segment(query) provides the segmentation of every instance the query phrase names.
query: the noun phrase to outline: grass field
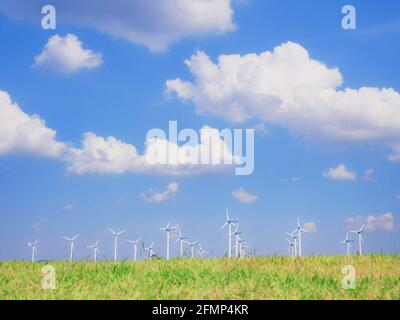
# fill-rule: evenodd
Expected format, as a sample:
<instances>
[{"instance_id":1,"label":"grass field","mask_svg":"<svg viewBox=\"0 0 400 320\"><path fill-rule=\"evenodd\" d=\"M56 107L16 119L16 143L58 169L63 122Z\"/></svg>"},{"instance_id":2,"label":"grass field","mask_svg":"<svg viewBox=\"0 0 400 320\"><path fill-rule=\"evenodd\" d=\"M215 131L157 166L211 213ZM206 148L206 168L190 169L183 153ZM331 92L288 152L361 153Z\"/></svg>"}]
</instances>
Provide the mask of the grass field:
<instances>
[{"instance_id":1,"label":"grass field","mask_svg":"<svg viewBox=\"0 0 400 320\"><path fill-rule=\"evenodd\" d=\"M305 257L294 260L288 257L275 257L249 258L242 260L214 259L184 259L130 262L101 262L96 264L92 262L50 262L55 267L57 286L56 290L43 290L41 285L42 277L41 269L46 264L17 261L0 263L0 299L396 299L400 299L400 257L388 255L373 255L360 257ZM342 267L350 263L356 270L356 288L352 290L342 290Z\"/></svg>"}]
</instances>

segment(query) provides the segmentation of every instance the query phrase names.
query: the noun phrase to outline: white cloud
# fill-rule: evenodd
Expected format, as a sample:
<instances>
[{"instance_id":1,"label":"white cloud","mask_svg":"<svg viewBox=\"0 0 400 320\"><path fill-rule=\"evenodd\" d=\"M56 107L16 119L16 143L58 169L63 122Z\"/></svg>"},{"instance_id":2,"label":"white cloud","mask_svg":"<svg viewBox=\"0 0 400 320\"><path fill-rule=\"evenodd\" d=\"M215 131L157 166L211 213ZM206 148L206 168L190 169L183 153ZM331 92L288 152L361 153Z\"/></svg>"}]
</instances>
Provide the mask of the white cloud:
<instances>
[{"instance_id":1,"label":"white cloud","mask_svg":"<svg viewBox=\"0 0 400 320\"><path fill-rule=\"evenodd\" d=\"M390 155L389 155L388 159L391 161L396 162L400 162L400 144L396 144L398 145L392 145L393 153Z\"/></svg>"},{"instance_id":2,"label":"white cloud","mask_svg":"<svg viewBox=\"0 0 400 320\"><path fill-rule=\"evenodd\" d=\"M149 140L145 142L145 150L143 154L139 154L135 146L121 141L112 136L105 138L90 132L84 134L81 148L70 148L69 153L65 160L68 162L68 172L76 174L94 173L101 174L120 174L129 172L134 173L147 173L161 175L187 175L215 171L227 170L233 166L222 164L225 159L234 159L233 163L238 163L238 157L233 156L228 146L219 136L219 130L204 126L201 130L202 134L209 131L213 136L213 140L190 145L185 144L181 146L168 140L157 139L153 140ZM207 159L216 154L217 148L220 151L218 160L221 164L194 164L193 160L198 158L200 154L204 155ZM177 154L176 158L165 159L165 163L155 162L148 160L153 160L154 155L162 156L168 154Z\"/></svg>"},{"instance_id":3,"label":"white cloud","mask_svg":"<svg viewBox=\"0 0 400 320\"><path fill-rule=\"evenodd\" d=\"M140 192L140 196L145 202L152 203L159 203L168 201L174 194L176 194L179 188L179 184L175 182L172 182L167 185L167 187L165 191L157 192L151 189L148 194L144 193L145 192Z\"/></svg>"},{"instance_id":4,"label":"white cloud","mask_svg":"<svg viewBox=\"0 0 400 320\"><path fill-rule=\"evenodd\" d=\"M56 35L50 37L41 54L35 57L35 61L32 67L39 68L46 68L63 73L72 73L80 69L85 68L91 69L100 66L102 63L102 53L96 53L88 49L83 49L81 42L76 35L68 34L63 37Z\"/></svg>"},{"instance_id":5,"label":"white cloud","mask_svg":"<svg viewBox=\"0 0 400 320\"><path fill-rule=\"evenodd\" d=\"M344 164L340 164L335 168L329 168L328 171L323 172L323 176L334 180L355 180L357 176L356 172L348 170Z\"/></svg>"},{"instance_id":6,"label":"white cloud","mask_svg":"<svg viewBox=\"0 0 400 320\"><path fill-rule=\"evenodd\" d=\"M0 155L17 152L28 153L50 157L59 157L66 148L66 144L56 141L56 131L46 127L45 121L41 119L38 115L29 115L23 112L17 104L12 102L11 98L7 92L0 90Z\"/></svg>"},{"instance_id":7,"label":"white cloud","mask_svg":"<svg viewBox=\"0 0 400 320\"><path fill-rule=\"evenodd\" d=\"M371 167L370 169L368 169L364 172L363 179L365 181L373 181L374 171L373 167L372 169Z\"/></svg>"},{"instance_id":8,"label":"white cloud","mask_svg":"<svg viewBox=\"0 0 400 320\"><path fill-rule=\"evenodd\" d=\"M304 229L305 229L310 232L314 233L317 232L317 226L315 222L313 221L309 221L311 222L308 222L303 225Z\"/></svg>"},{"instance_id":9,"label":"white cloud","mask_svg":"<svg viewBox=\"0 0 400 320\"><path fill-rule=\"evenodd\" d=\"M176 94L181 100L193 102L198 114L216 116L234 123L241 123L251 120L261 121L268 124L276 124L286 128L292 133L309 139L330 141L382 143L389 146L400 145L400 94L391 88L364 87L357 89L346 88L339 89L343 83L342 75L337 68L329 68L323 62L312 59L307 50L300 45L292 42L288 42L276 47L272 52L267 51L260 54L251 53L242 56L237 54L220 55L215 64L205 52L198 52L185 62L194 78L191 82L178 79L166 81L166 92ZM398 153L392 156L392 160L400 159Z\"/></svg>"},{"instance_id":10,"label":"white cloud","mask_svg":"<svg viewBox=\"0 0 400 320\"><path fill-rule=\"evenodd\" d=\"M74 204L70 203L66 204L65 204L63 208L64 211L70 211L74 210L75 207Z\"/></svg>"},{"instance_id":11,"label":"white cloud","mask_svg":"<svg viewBox=\"0 0 400 320\"><path fill-rule=\"evenodd\" d=\"M240 188L232 192L232 196L237 200L243 203L251 203L255 202L258 198L258 196L253 195L246 191L245 191L243 187L240 187Z\"/></svg>"},{"instance_id":12,"label":"white cloud","mask_svg":"<svg viewBox=\"0 0 400 320\"><path fill-rule=\"evenodd\" d=\"M386 213L384 214L379 216L369 215L367 218L367 222L365 228L372 231L375 230L380 230L389 231L394 229L394 217L392 213Z\"/></svg>"},{"instance_id":13,"label":"white cloud","mask_svg":"<svg viewBox=\"0 0 400 320\"><path fill-rule=\"evenodd\" d=\"M351 228L355 229L359 228L363 224L365 224L365 230L374 231L391 231L395 229L394 215L391 213L386 213L381 215L369 215L366 217L359 215L352 217L346 218L344 221L347 228Z\"/></svg>"},{"instance_id":14,"label":"white cloud","mask_svg":"<svg viewBox=\"0 0 400 320\"><path fill-rule=\"evenodd\" d=\"M234 30L232 5L230 0L151 0L113 0L111 4L110 0L54 0L50 3L57 9L57 21L81 27L88 27L111 35L118 38L122 38L135 43L143 44L152 50L157 51L164 50L168 45L186 37L196 35L219 34ZM28 5L25 1L13 0L1 0L0 5L0 11L16 18L27 18L38 21L42 6L49 3L43 0L30 0Z\"/></svg>"}]
</instances>

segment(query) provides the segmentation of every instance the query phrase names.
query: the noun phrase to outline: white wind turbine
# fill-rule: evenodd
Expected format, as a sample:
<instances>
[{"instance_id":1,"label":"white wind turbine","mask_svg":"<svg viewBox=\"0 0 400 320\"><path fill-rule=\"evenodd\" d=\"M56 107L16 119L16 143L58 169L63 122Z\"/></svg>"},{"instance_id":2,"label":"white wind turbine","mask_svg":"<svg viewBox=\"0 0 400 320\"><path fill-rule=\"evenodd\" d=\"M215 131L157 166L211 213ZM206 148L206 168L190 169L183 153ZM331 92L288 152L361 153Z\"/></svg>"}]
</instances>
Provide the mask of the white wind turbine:
<instances>
[{"instance_id":1,"label":"white wind turbine","mask_svg":"<svg viewBox=\"0 0 400 320\"><path fill-rule=\"evenodd\" d=\"M187 237L183 237L180 229L179 232L179 236L176 240L175 242L180 242L180 256L182 259L183 255L183 244L184 242L189 243L185 240L189 239Z\"/></svg>"},{"instance_id":2,"label":"white wind turbine","mask_svg":"<svg viewBox=\"0 0 400 320\"><path fill-rule=\"evenodd\" d=\"M363 224L360 228L359 230L353 230L349 232L354 233L358 235L359 251L359 255L362 255L362 242L364 241L362 237L362 233L365 231L363 231L365 224Z\"/></svg>"},{"instance_id":3,"label":"white wind turbine","mask_svg":"<svg viewBox=\"0 0 400 320\"><path fill-rule=\"evenodd\" d=\"M127 242L133 244L134 248L134 261L137 261L137 248L138 244L142 241L142 238L139 238L135 241L131 240L127 240Z\"/></svg>"},{"instance_id":4,"label":"white wind turbine","mask_svg":"<svg viewBox=\"0 0 400 320\"><path fill-rule=\"evenodd\" d=\"M149 247L145 247L143 242L142 241L143 248L146 252L147 249L149 253L149 258L152 258L154 256L154 252L153 247L154 243L153 241Z\"/></svg>"},{"instance_id":5,"label":"white wind turbine","mask_svg":"<svg viewBox=\"0 0 400 320\"><path fill-rule=\"evenodd\" d=\"M347 256L350 256L350 252L351 244L349 244L355 240L351 240L348 238L349 234L347 231L345 240L341 241L341 243L346 244L347 248Z\"/></svg>"},{"instance_id":6,"label":"white wind turbine","mask_svg":"<svg viewBox=\"0 0 400 320\"><path fill-rule=\"evenodd\" d=\"M232 256L232 225L236 226L235 222L236 223L240 221L236 220L232 220L229 218L228 209L226 209L226 220L222 227L221 226L221 231L227 224L228 226L228 257L231 258Z\"/></svg>"},{"instance_id":7,"label":"white wind turbine","mask_svg":"<svg viewBox=\"0 0 400 320\"><path fill-rule=\"evenodd\" d=\"M37 240L33 242L28 242L27 244L29 248L32 248L32 262L36 261L35 260L35 254L37 249L36 248L37 244L39 239L35 239Z\"/></svg>"},{"instance_id":8,"label":"white wind turbine","mask_svg":"<svg viewBox=\"0 0 400 320\"><path fill-rule=\"evenodd\" d=\"M308 232L306 233L310 232L302 227L301 227L299 218L298 217L297 222L298 226L297 227L292 233L297 232L298 240L298 254L301 258L302 254L301 239L301 236L302 232Z\"/></svg>"},{"instance_id":9,"label":"white wind turbine","mask_svg":"<svg viewBox=\"0 0 400 320\"><path fill-rule=\"evenodd\" d=\"M109 228L108 229L114 236L114 262L118 261L117 260L117 248L118 236L124 233L125 231L116 232L113 230Z\"/></svg>"},{"instance_id":10,"label":"white wind turbine","mask_svg":"<svg viewBox=\"0 0 400 320\"><path fill-rule=\"evenodd\" d=\"M97 262L97 254L99 253L98 246L97 248L99 241L98 239L93 245L89 245L88 248L92 248L94 252L93 253L94 262Z\"/></svg>"},{"instance_id":11,"label":"white wind turbine","mask_svg":"<svg viewBox=\"0 0 400 320\"><path fill-rule=\"evenodd\" d=\"M207 254L209 252L205 250L204 251L201 245L199 243L199 250L197 254L198 255L200 255L200 258L203 259L203 254Z\"/></svg>"},{"instance_id":12,"label":"white wind turbine","mask_svg":"<svg viewBox=\"0 0 400 320\"><path fill-rule=\"evenodd\" d=\"M236 227L235 232L231 235L235 235L235 257L238 258L240 254L239 244L240 238L240 234L243 233L239 231L239 224L237 224Z\"/></svg>"},{"instance_id":13,"label":"white wind turbine","mask_svg":"<svg viewBox=\"0 0 400 320\"><path fill-rule=\"evenodd\" d=\"M294 250L293 255L296 256L297 256L297 236L295 232L296 230L295 231L291 233L287 232L287 236L288 234L291 238L292 236L294 246L293 248Z\"/></svg>"},{"instance_id":14,"label":"white wind turbine","mask_svg":"<svg viewBox=\"0 0 400 320\"><path fill-rule=\"evenodd\" d=\"M64 239L70 242L70 256L69 261L71 262L73 261L74 245L74 241L78 238L79 234L75 235L73 238L65 237L64 238Z\"/></svg>"},{"instance_id":15,"label":"white wind turbine","mask_svg":"<svg viewBox=\"0 0 400 320\"><path fill-rule=\"evenodd\" d=\"M292 257L294 257L295 243L291 242L288 238L287 240L289 244L289 252Z\"/></svg>"},{"instance_id":16,"label":"white wind turbine","mask_svg":"<svg viewBox=\"0 0 400 320\"><path fill-rule=\"evenodd\" d=\"M189 245L191 249L191 258L194 258L194 249L196 245L198 245L199 242L197 241L193 241L195 242L187 242Z\"/></svg>"},{"instance_id":17,"label":"white wind turbine","mask_svg":"<svg viewBox=\"0 0 400 320\"><path fill-rule=\"evenodd\" d=\"M170 257L170 233L171 231L175 231L178 229L175 227L170 227L171 221L169 221L166 227L162 228L159 230L166 231L167 237L167 255L166 257L168 261Z\"/></svg>"},{"instance_id":18,"label":"white wind turbine","mask_svg":"<svg viewBox=\"0 0 400 320\"><path fill-rule=\"evenodd\" d=\"M244 241L242 241L241 248L241 253L240 253L242 258L244 258L246 254L245 249L251 247Z\"/></svg>"}]
</instances>

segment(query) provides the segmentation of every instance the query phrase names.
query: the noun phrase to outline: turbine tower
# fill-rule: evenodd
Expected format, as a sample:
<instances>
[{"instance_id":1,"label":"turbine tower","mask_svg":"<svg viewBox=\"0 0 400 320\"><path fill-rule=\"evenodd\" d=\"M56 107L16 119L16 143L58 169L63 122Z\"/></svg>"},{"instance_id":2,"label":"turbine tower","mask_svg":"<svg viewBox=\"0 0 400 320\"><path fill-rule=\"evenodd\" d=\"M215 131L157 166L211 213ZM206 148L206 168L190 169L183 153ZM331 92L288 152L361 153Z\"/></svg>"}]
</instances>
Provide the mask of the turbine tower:
<instances>
[{"instance_id":1,"label":"turbine tower","mask_svg":"<svg viewBox=\"0 0 400 320\"><path fill-rule=\"evenodd\" d=\"M135 241L131 240L127 240L127 242L133 244L134 248L134 261L137 261L137 246L142 240L142 238L139 238Z\"/></svg>"},{"instance_id":2,"label":"turbine tower","mask_svg":"<svg viewBox=\"0 0 400 320\"><path fill-rule=\"evenodd\" d=\"M162 228L159 230L166 231L167 237L167 255L166 257L168 261L170 257L170 233L171 231L175 231L178 229L174 227L170 227L171 221L169 221L166 227Z\"/></svg>"},{"instance_id":3,"label":"turbine tower","mask_svg":"<svg viewBox=\"0 0 400 320\"><path fill-rule=\"evenodd\" d=\"M117 260L117 248L118 236L125 232L125 231L116 232L113 230L109 228L108 229L114 236L114 262L118 261Z\"/></svg>"},{"instance_id":4,"label":"turbine tower","mask_svg":"<svg viewBox=\"0 0 400 320\"><path fill-rule=\"evenodd\" d=\"M143 242L142 241L143 248L146 252L147 249L149 252L149 258L152 258L154 254L154 252L153 247L154 243L153 241L149 247L145 247Z\"/></svg>"},{"instance_id":5,"label":"turbine tower","mask_svg":"<svg viewBox=\"0 0 400 320\"><path fill-rule=\"evenodd\" d=\"M32 248L32 255L31 259L33 263L35 260L35 254L37 249L36 248L37 244L39 239L35 239L37 240L33 242L28 242L27 244L29 248Z\"/></svg>"},{"instance_id":6,"label":"turbine tower","mask_svg":"<svg viewBox=\"0 0 400 320\"><path fill-rule=\"evenodd\" d=\"M70 256L69 261L71 262L73 261L74 245L74 240L76 240L78 238L79 234L75 235L73 238L65 237L64 238L64 239L70 242Z\"/></svg>"},{"instance_id":7,"label":"turbine tower","mask_svg":"<svg viewBox=\"0 0 400 320\"><path fill-rule=\"evenodd\" d=\"M180 242L180 256L182 259L183 255L183 244L184 242L189 243L185 240L189 239L187 237L183 237L182 235L181 228L179 231L179 236L176 240L175 242Z\"/></svg>"},{"instance_id":8,"label":"turbine tower","mask_svg":"<svg viewBox=\"0 0 400 320\"><path fill-rule=\"evenodd\" d=\"M306 232L308 233L309 231L301 227L299 217L297 220L297 228L292 233L297 232L298 240L298 254L301 258L302 254L301 239L301 236L302 232Z\"/></svg>"},{"instance_id":9,"label":"turbine tower","mask_svg":"<svg viewBox=\"0 0 400 320\"><path fill-rule=\"evenodd\" d=\"M97 262L97 254L99 253L98 246L97 248L99 241L98 239L95 243L95 244L87 246L89 247L87 248L92 248L94 250L93 254L94 262Z\"/></svg>"},{"instance_id":10,"label":"turbine tower","mask_svg":"<svg viewBox=\"0 0 400 320\"><path fill-rule=\"evenodd\" d=\"M207 254L209 252L204 250L203 250L201 245L199 243L199 250L197 254L198 255L200 255L200 258L203 259L203 254Z\"/></svg>"},{"instance_id":11,"label":"turbine tower","mask_svg":"<svg viewBox=\"0 0 400 320\"><path fill-rule=\"evenodd\" d=\"M294 258L294 250L295 244L288 239L287 240L289 244L289 252L292 258L293 256Z\"/></svg>"},{"instance_id":12,"label":"turbine tower","mask_svg":"<svg viewBox=\"0 0 400 320\"><path fill-rule=\"evenodd\" d=\"M359 251L359 255L362 255L362 242L364 241L362 237L362 233L364 232L363 230L365 225L364 223L358 231L354 230L353 230L349 232L354 233L358 235Z\"/></svg>"},{"instance_id":13,"label":"turbine tower","mask_svg":"<svg viewBox=\"0 0 400 320\"><path fill-rule=\"evenodd\" d=\"M296 232L296 230L291 233L287 232L287 236L288 234L291 238L292 236L293 242L294 256L297 256L297 236L295 232Z\"/></svg>"},{"instance_id":14,"label":"turbine tower","mask_svg":"<svg viewBox=\"0 0 400 320\"><path fill-rule=\"evenodd\" d=\"M236 236L235 237L235 257L238 258L240 254L239 246L240 236L241 232L237 229L239 229L239 224L237 224L236 227L235 231L232 235Z\"/></svg>"},{"instance_id":15,"label":"turbine tower","mask_svg":"<svg viewBox=\"0 0 400 320\"><path fill-rule=\"evenodd\" d=\"M346 244L347 248L347 256L350 256L350 252L351 244L349 244L355 240L351 240L348 238L349 234L347 231L345 240L341 241L341 243Z\"/></svg>"},{"instance_id":16,"label":"turbine tower","mask_svg":"<svg viewBox=\"0 0 400 320\"><path fill-rule=\"evenodd\" d=\"M191 258L194 258L194 249L196 245L198 245L199 242L197 241L193 241L195 242L188 242L189 246L190 244L191 252Z\"/></svg>"},{"instance_id":17,"label":"turbine tower","mask_svg":"<svg viewBox=\"0 0 400 320\"><path fill-rule=\"evenodd\" d=\"M228 226L228 257L231 258L232 256L232 237L231 239L232 233L232 225L236 226L235 222L236 223L240 222L237 220L232 220L229 218L228 209L226 209L226 220L222 227L221 226L221 231L227 224Z\"/></svg>"}]
</instances>

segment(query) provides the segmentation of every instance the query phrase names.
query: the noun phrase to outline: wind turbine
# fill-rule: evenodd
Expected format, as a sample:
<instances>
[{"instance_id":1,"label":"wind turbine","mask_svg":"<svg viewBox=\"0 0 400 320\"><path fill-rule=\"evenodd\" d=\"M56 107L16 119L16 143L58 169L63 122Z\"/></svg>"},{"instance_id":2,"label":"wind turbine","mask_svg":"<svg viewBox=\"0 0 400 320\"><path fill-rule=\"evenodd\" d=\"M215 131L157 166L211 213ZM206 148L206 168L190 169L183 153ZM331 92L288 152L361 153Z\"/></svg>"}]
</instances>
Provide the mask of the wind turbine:
<instances>
[{"instance_id":1,"label":"wind turbine","mask_svg":"<svg viewBox=\"0 0 400 320\"><path fill-rule=\"evenodd\" d=\"M294 257L294 250L295 244L288 239L287 240L289 244L289 252L292 257Z\"/></svg>"},{"instance_id":2,"label":"wind turbine","mask_svg":"<svg viewBox=\"0 0 400 320\"><path fill-rule=\"evenodd\" d=\"M32 248L32 262L36 261L35 260L35 254L37 249L36 248L37 244L39 239L35 239L37 240L33 242L28 242L27 244L29 248Z\"/></svg>"},{"instance_id":3,"label":"wind turbine","mask_svg":"<svg viewBox=\"0 0 400 320\"><path fill-rule=\"evenodd\" d=\"M142 238L139 238L135 241L131 240L127 240L127 242L133 244L134 246L134 261L137 261L137 246L142 240Z\"/></svg>"},{"instance_id":4,"label":"wind turbine","mask_svg":"<svg viewBox=\"0 0 400 320\"><path fill-rule=\"evenodd\" d=\"M180 229L179 231L179 236L176 240L175 242L180 242L180 256L182 259L183 255L183 244L184 242L189 243L186 241L184 241L188 239L187 237L183 237Z\"/></svg>"},{"instance_id":5,"label":"wind turbine","mask_svg":"<svg viewBox=\"0 0 400 320\"><path fill-rule=\"evenodd\" d=\"M365 225L364 223L358 231L354 230L350 231L352 233L356 233L358 235L359 249L359 255L362 255L362 242L364 241L362 237L362 233L364 232L363 230Z\"/></svg>"},{"instance_id":6,"label":"wind turbine","mask_svg":"<svg viewBox=\"0 0 400 320\"><path fill-rule=\"evenodd\" d=\"M231 258L232 256L232 238L231 240L232 232L232 225L236 226L235 222L236 223L240 221L236 220L232 220L229 218L228 209L226 209L226 220L222 227L221 226L221 231L227 224L228 226L228 257Z\"/></svg>"},{"instance_id":7,"label":"wind turbine","mask_svg":"<svg viewBox=\"0 0 400 320\"><path fill-rule=\"evenodd\" d=\"M117 260L117 248L118 236L125 232L125 231L116 232L113 230L109 228L108 229L114 236L114 262L118 261Z\"/></svg>"},{"instance_id":8,"label":"wind turbine","mask_svg":"<svg viewBox=\"0 0 400 320\"><path fill-rule=\"evenodd\" d=\"M239 229L239 224L237 224L236 227L236 229L234 233L231 234L234 235L235 235L235 257L238 258L240 254L239 247L240 236L239 235L243 232L241 232L237 229Z\"/></svg>"},{"instance_id":9,"label":"wind turbine","mask_svg":"<svg viewBox=\"0 0 400 320\"><path fill-rule=\"evenodd\" d=\"M145 247L143 242L142 241L143 247L143 248L146 252L147 249L149 252L149 258L152 258L154 254L153 247L154 243L153 241L149 247Z\"/></svg>"},{"instance_id":10,"label":"wind turbine","mask_svg":"<svg viewBox=\"0 0 400 320\"><path fill-rule=\"evenodd\" d=\"M76 240L78 238L79 234L75 235L73 238L65 237L64 238L64 239L70 242L70 257L69 259L71 263L73 260L74 244L74 240Z\"/></svg>"},{"instance_id":11,"label":"wind turbine","mask_svg":"<svg viewBox=\"0 0 400 320\"><path fill-rule=\"evenodd\" d=\"M89 247L87 248L92 248L94 251L93 255L94 259L94 262L97 262L97 255L99 252L98 248L97 248L99 240L98 239L95 243L95 244L87 246Z\"/></svg>"},{"instance_id":12,"label":"wind turbine","mask_svg":"<svg viewBox=\"0 0 400 320\"><path fill-rule=\"evenodd\" d=\"M350 252L351 244L349 244L355 240L351 240L348 238L349 234L347 231L345 240L341 241L341 243L346 244L347 248L347 256L350 256Z\"/></svg>"},{"instance_id":13,"label":"wind turbine","mask_svg":"<svg viewBox=\"0 0 400 320\"><path fill-rule=\"evenodd\" d=\"M297 227L292 233L297 232L298 240L298 254L301 258L302 254L301 239L301 234L302 232L306 232L308 233L309 231L301 227L299 218L298 217L297 222L298 226Z\"/></svg>"},{"instance_id":14,"label":"wind turbine","mask_svg":"<svg viewBox=\"0 0 400 320\"><path fill-rule=\"evenodd\" d=\"M171 221L169 221L166 227L162 228L159 230L166 231L167 235L167 260L169 260L170 256L170 231L175 231L178 229L174 227L170 227Z\"/></svg>"},{"instance_id":15,"label":"wind turbine","mask_svg":"<svg viewBox=\"0 0 400 320\"><path fill-rule=\"evenodd\" d=\"M194 248L197 244L198 245L199 242L197 241L193 241L195 242L188 242L189 246L190 244L191 252L191 258L194 258Z\"/></svg>"},{"instance_id":16,"label":"wind turbine","mask_svg":"<svg viewBox=\"0 0 400 320\"><path fill-rule=\"evenodd\" d=\"M294 247L293 245L294 252L292 253L294 253L293 256L297 256L297 235L295 233L296 229L295 231L291 233L287 232L287 235L291 236L293 240L294 244L293 242Z\"/></svg>"},{"instance_id":17,"label":"wind turbine","mask_svg":"<svg viewBox=\"0 0 400 320\"><path fill-rule=\"evenodd\" d=\"M245 249L251 247L244 241L243 240L241 247L241 255L244 259L246 252L245 254Z\"/></svg>"},{"instance_id":18,"label":"wind turbine","mask_svg":"<svg viewBox=\"0 0 400 320\"><path fill-rule=\"evenodd\" d=\"M198 255L200 255L201 259L203 258L203 254L207 254L209 252L204 250L203 250L200 244L199 245L199 250L197 254Z\"/></svg>"}]
</instances>

